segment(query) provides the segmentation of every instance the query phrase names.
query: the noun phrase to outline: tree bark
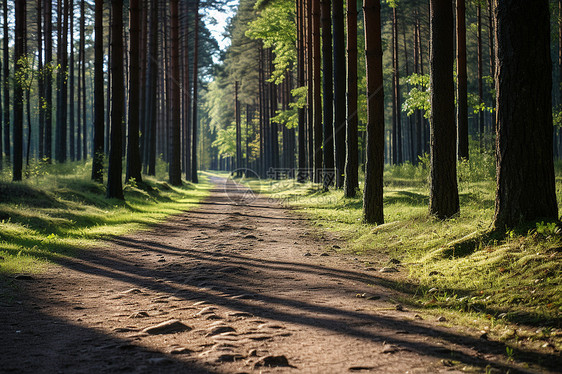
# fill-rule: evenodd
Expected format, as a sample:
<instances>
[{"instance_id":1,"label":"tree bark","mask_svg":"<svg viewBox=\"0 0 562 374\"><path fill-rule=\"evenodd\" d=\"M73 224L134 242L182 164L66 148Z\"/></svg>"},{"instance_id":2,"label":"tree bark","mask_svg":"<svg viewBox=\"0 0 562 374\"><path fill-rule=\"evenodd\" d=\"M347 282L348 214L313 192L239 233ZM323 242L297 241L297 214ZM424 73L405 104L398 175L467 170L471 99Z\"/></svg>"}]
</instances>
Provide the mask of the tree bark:
<instances>
[{"instance_id":1,"label":"tree bark","mask_svg":"<svg viewBox=\"0 0 562 374\"><path fill-rule=\"evenodd\" d=\"M3 38L3 71L4 69L3 85L4 95L3 93L4 104L3 108L4 138L3 136L4 144L4 150L8 163L11 159L10 129L10 114L9 110L10 106L10 89L9 48L9 29L8 20L9 16L8 11L8 0L3 1L3 10L4 20L3 29L4 33Z\"/></svg>"},{"instance_id":2,"label":"tree bark","mask_svg":"<svg viewBox=\"0 0 562 374\"><path fill-rule=\"evenodd\" d=\"M393 9L393 31L392 36L393 48L393 164L402 164L403 162L402 132L400 94L400 85L399 81L400 77L399 69L398 36L398 22L397 5Z\"/></svg>"},{"instance_id":3,"label":"tree bark","mask_svg":"<svg viewBox=\"0 0 562 374\"><path fill-rule=\"evenodd\" d=\"M497 105L496 162L497 185L495 206L494 227L500 229L516 226L524 222L545 219L558 220L558 215L553 161L552 140L553 123L551 107L552 95L552 78L551 74L549 2L545 0L534 2L532 7L524 0L498 0L495 13L497 70L496 77Z\"/></svg>"},{"instance_id":4,"label":"tree bark","mask_svg":"<svg viewBox=\"0 0 562 374\"><path fill-rule=\"evenodd\" d=\"M69 85L68 89L69 91L68 109L69 129L68 127L69 152L70 160L73 161L76 159L76 149L75 126L75 75L75 71L74 67L75 63L74 56L74 1L70 0L68 4L69 6L69 22L70 38L69 49L70 47L69 56L70 54L68 79Z\"/></svg>"},{"instance_id":5,"label":"tree bark","mask_svg":"<svg viewBox=\"0 0 562 374\"><path fill-rule=\"evenodd\" d=\"M456 138L453 76L454 44L453 14L450 0L431 0L430 13L430 35L431 39L430 60L431 116L430 140L431 144L430 198L429 208L430 214L442 219L450 218L459 212L459 202L456 169Z\"/></svg>"},{"instance_id":6,"label":"tree bark","mask_svg":"<svg viewBox=\"0 0 562 374\"><path fill-rule=\"evenodd\" d=\"M312 53L313 67L312 71L313 79L313 117L314 139L314 183L321 183L322 157L323 136L322 119L322 103L321 80L321 46L320 42L321 38L320 33L320 1L312 1Z\"/></svg>"},{"instance_id":7,"label":"tree bark","mask_svg":"<svg viewBox=\"0 0 562 374\"><path fill-rule=\"evenodd\" d=\"M43 0L37 0L36 8L37 16L37 40L38 62L38 103L39 101L38 110L39 114L38 123L38 157L40 161L44 156L44 140L45 124L44 91L44 77L45 75L43 59L43 37L42 30L43 8ZM0 138L0 168L1 170L2 158L2 142ZM0 137L1 139L1 132Z\"/></svg>"},{"instance_id":8,"label":"tree bark","mask_svg":"<svg viewBox=\"0 0 562 374\"><path fill-rule=\"evenodd\" d=\"M384 224L383 205L383 180L384 158L384 101L382 53L380 6L379 0L363 0L365 32L365 46L367 89L367 124L365 183L363 201L363 218L366 223Z\"/></svg>"},{"instance_id":9,"label":"tree bark","mask_svg":"<svg viewBox=\"0 0 562 374\"><path fill-rule=\"evenodd\" d=\"M103 48L103 0L95 0L95 23L94 27L95 31L94 52L94 125L93 148L92 179L98 182L103 182L104 141L104 95Z\"/></svg>"},{"instance_id":10,"label":"tree bark","mask_svg":"<svg viewBox=\"0 0 562 374\"><path fill-rule=\"evenodd\" d=\"M199 21L200 17L199 12L200 0L196 0L195 15L195 24L194 31L195 35L194 40L194 48L193 71L193 98L192 121L192 152L191 181L194 183L198 183L197 163L197 138L198 118L197 114L198 102L198 77L199 33Z\"/></svg>"},{"instance_id":11,"label":"tree bark","mask_svg":"<svg viewBox=\"0 0 562 374\"><path fill-rule=\"evenodd\" d=\"M304 0L296 0L297 28L297 37L298 35L297 44L297 86L301 87L305 86L305 55L304 47L305 49L304 14ZM298 108L298 168L303 171L306 167L306 115L305 108ZM300 182L305 182L299 175L297 180Z\"/></svg>"},{"instance_id":12,"label":"tree bark","mask_svg":"<svg viewBox=\"0 0 562 374\"><path fill-rule=\"evenodd\" d=\"M23 88L23 83L15 78L14 83L13 110L13 138L14 142L13 153L13 181L22 181L23 152L23 105L24 101ZM15 31L14 54L14 68L16 77L25 74L23 70L24 68L20 60L24 57L25 53L26 27L26 0L15 0Z\"/></svg>"},{"instance_id":13,"label":"tree bark","mask_svg":"<svg viewBox=\"0 0 562 374\"><path fill-rule=\"evenodd\" d=\"M127 164L126 177L126 181L135 180L137 184L142 182L140 153L139 144L140 110L140 54L139 50L141 37L140 38L141 17L140 0L130 0L130 45L129 49L130 57L129 81L128 124Z\"/></svg>"},{"instance_id":14,"label":"tree bark","mask_svg":"<svg viewBox=\"0 0 562 374\"><path fill-rule=\"evenodd\" d=\"M457 129L458 149L457 154L459 160L469 160L468 108L467 99L467 72L466 49L466 32L465 9L465 0L456 0L456 24L457 30L456 35L457 57Z\"/></svg>"},{"instance_id":15,"label":"tree bark","mask_svg":"<svg viewBox=\"0 0 562 374\"><path fill-rule=\"evenodd\" d=\"M111 62L112 80L112 99L110 148L107 191L107 197L111 198L124 199L122 184L122 126L124 119L124 69L122 59L117 57L123 55L123 0L112 0L112 12L113 14L111 27L112 31L112 52L114 57Z\"/></svg>"},{"instance_id":16,"label":"tree bark","mask_svg":"<svg viewBox=\"0 0 562 374\"><path fill-rule=\"evenodd\" d=\"M59 8L59 17L57 21L60 32L58 50L58 58L60 66L57 76L57 106L56 137L55 158L58 163L63 163L67 160L68 116L68 82L67 78L68 66L68 33L69 11L69 0L64 0L64 7L62 7L62 2L59 0L61 4L61 8Z\"/></svg>"},{"instance_id":17,"label":"tree bark","mask_svg":"<svg viewBox=\"0 0 562 374\"><path fill-rule=\"evenodd\" d=\"M345 170L344 193L345 197L355 197L358 186L358 128L357 105L357 14L356 3L352 1L346 2L347 10L346 14L347 28L347 57L346 61L347 83L347 95L346 108L347 112L346 135L346 159Z\"/></svg>"},{"instance_id":18,"label":"tree bark","mask_svg":"<svg viewBox=\"0 0 562 374\"><path fill-rule=\"evenodd\" d=\"M346 145L345 141L346 133L346 80L345 48L344 25L343 0L332 0L333 43L333 59L334 65L333 76L334 98L334 131L335 157L336 179L336 188L342 188L344 184L346 153Z\"/></svg>"},{"instance_id":19,"label":"tree bark","mask_svg":"<svg viewBox=\"0 0 562 374\"><path fill-rule=\"evenodd\" d=\"M331 0L320 0L321 12L322 37L323 85L323 119L324 139L322 148L323 152L323 186L326 191L334 182L334 177L333 173L334 165L334 135L333 112L334 108L333 103L333 81L332 76L333 72L332 55L332 47Z\"/></svg>"},{"instance_id":20,"label":"tree bark","mask_svg":"<svg viewBox=\"0 0 562 374\"><path fill-rule=\"evenodd\" d=\"M479 105L483 103L483 68L482 45L482 25L481 6L479 2L477 8L477 73L478 89ZM478 114L478 121L480 140L480 151L482 152L485 146L484 143L485 130L484 127L484 111L480 110Z\"/></svg>"}]
</instances>

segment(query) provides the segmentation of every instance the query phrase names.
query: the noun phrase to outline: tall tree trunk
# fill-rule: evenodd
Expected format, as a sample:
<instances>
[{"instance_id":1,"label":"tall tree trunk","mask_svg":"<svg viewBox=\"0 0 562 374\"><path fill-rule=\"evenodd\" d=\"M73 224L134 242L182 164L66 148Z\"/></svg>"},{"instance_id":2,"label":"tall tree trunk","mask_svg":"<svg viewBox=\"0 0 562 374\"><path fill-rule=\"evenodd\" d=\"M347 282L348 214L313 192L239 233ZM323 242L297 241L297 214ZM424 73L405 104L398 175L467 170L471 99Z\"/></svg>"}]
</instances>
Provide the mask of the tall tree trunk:
<instances>
[{"instance_id":1,"label":"tall tree trunk","mask_svg":"<svg viewBox=\"0 0 562 374\"><path fill-rule=\"evenodd\" d=\"M407 116L407 130L409 134L408 141L409 159L412 164L417 164L417 158L415 155L415 131L413 117L411 116ZM405 74L407 78L410 75L409 66L409 59L407 42L406 33L406 25L405 23L402 29L403 35L404 58ZM406 88L408 93L410 90L409 83ZM401 110L401 108L398 109Z\"/></svg>"},{"instance_id":2,"label":"tall tree trunk","mask_svg":"<svg viewBox=\"0 0 562 374\"><path fill-rule=\"evenodd\" d=\"M526 0L498 0L495 13L497 69L496 78L497 100L496 170L497 180L494 227L501 230L507 227L514 227L524 222L540 219L558 220L558 216L552 148L552 137L553 123L551 107L552 95L552 78L551 73L549 4L547 0L535 1L531 7Z\"/></svg>"},{"instance_id":3,"label":"tall tree trunk","mask_svg":"<svg viewBox=\"0 0 562 374\"><path fill-rule=\"evenodd\" d=\"M414 31L414 73L420 74L421 47L419 34L420 32L420 27L419 12L416 7L414 16L415 20ZM416 165L418 162L418 157L424 154L424 150L423 135L423 120L422 113L420 109L416 109L414 113L415 118L416 148Z\"/></svg>"},{"instance_id":4,"label":"tall tree trunk","mask_svg":"<svg viewBox=\"0 0 562 374\"><path fill-rule=\"evenodd\" d=\"M111 120L111 115L112 99L111 101L112 89L111 85L112 81L112 73L111 68L107 68L106 107L106 117L105 122L108 124L105 128L105 153L109 155L110 142ZM109 67L112 66L112 60L114 55L113 50L111 43L112 37L112 27L110 26L109 28L107 44L107 53L108 63ZM109 23L111 26L113 19L113 13L111 5L109 7Z\"/></svg>"},{"instance_id":5,"label":"tall tree trunk","mask_svg":"<svg viewBox=\"0 0 562 374\"><path fill-rule=\"evenodd\" d=\"M78 56L77 71L78 69L77 80L78 80L77 85L77 111L76 116L77 120L76 137L76 154L77 160L82 160L82 136L83 128L82 130L83 119L81 115L82 111L82 92L86 89L82 85L82 71L84 65L84 61L82 43L84 37L83 32L82 22L84 14L83 13L84 9L82 7L84 0L82 0L80 6L79 34Z\"/></svg>"},{"instance_id":6,"label":"tall tree trunk","mask_svg":"<svg viewBox=\"0 0 562 374\"><path fill-rule=\"evenodd\" d=\"M239 85L239 81L235 81L234 98L235 115L236 137L236 158L237 178L242 176L241 170L242 166L242 156L241 123L240 108L240 104L238 98Z\"/></svg>"},{"instance_id":7,"label":"tall tree trunk","mask_svg":"<svg viewBox=\"0 0 562 374\"><path fill-rule=\"evenodd\" d=\"M323 150L323 166L324 170L323 185L325 190L334 183L334 177L333 173L334 165L334 139L333 134L334 130L333 119L333 81L332 76L333 72L332 55L332 49L331 0L320 0L321 10L322 39L323 81L323 117L324 139L322 150Z\"/></svg>"},{"instance_id":8,"label":"tall tree trunk","mask_svg":"<svg viewBox=\"0 0 562 374\"><path fill-rule=\"evenodd\" d=\"M320 33L320 1L312 1L312 52L313 68L312 72L313 76L313 112L314 144L314 183L321 183L321 170L323 165L322 160L323 133L322 124L322 103L321 80L321 47L320 42L321 38Z\"/></svg>"},{"instance_id":9,"label":"tall tree trunk","mask_svg":"<svg viewBox=\"0 0 562 374\"><path fill-rule=\"evenodd\" d=\"M469 160L469 152L468 115L467 92L467 72L466 49L466 32L465 9L465 0L456 0L456 23L457 69L457 129L458 149L457 154L459 160Z\"/></svg>"},{"instance_id":10,"label":"tall tree trunk","mask_svg":"<svg viewBox=\"0 0 562 374\"><path fill-rule=\"evenodd\" d=\"M343 0L332 0L333 41L333 60L334 64L333 75L334 105L334 131L335 157L336 179L336 188L342 188L344 184L346 153L345 133L346 127L346 79L344 23L343 4Z\"/></svg>"},{"instance_id":11,"label":"tall tree trunk","mask_svg":"<svg viewBox=\"0 0 562 374\"><path fill-rule=\"evenodd\" d=\"M171 118L171 144L172 146L170 158L169 173L169 179L171 184L176 186L181 185L181 139L180 116L181 112L180 79L179 50L180 50L179 35L179 9L178 0L170 0L171 29Z\"/></svg>"},{"instance_id":12,"label":"tall tree trunk","mask_svg":"<svg viewBox=\"0 0 562 374\"><path fill-rule=\"evenodd\" d=\"M488 0L487 8L488 12L488 20L489 42L489 54L490 62L489 66L490 70L490 77L494 80L495 72L495 56L494 47L495 43L494 32L493 9L493 0ZM496 129L495 122L495 117L492 113L491 118L491 123L490 125L491 129L490 133L494 133ZM495 103L492 97L492 107L495 108ZM492 147L496 146L492 142ZM493 89L493 82L491 87Z\"/></svg>"},{"instance_id":13,"label":"tall tree trunk","mask_svg":"<svg viewBox=\"0 0 562 374\"><path fill-rule=\"evenodd\" d=\"M22 181L23 152L23 105L24 101L23 88L23 82L14 79L13 115L13 137L14 141L13 156L13 181ZM15 32L14 55L14 68L16 76L25 74L23 64L20 64L21 60L25 55L26 25L26 0L15 0Z\"/></svg>"},{"instance_id":14,"label":"tall tree trunk","mask_svg":"<svg viewBox=\"0 0 562 374\"><path fill-rule=\"evenodd\" d=\"M297 33L298 37L297 42L297 86L301 87L305 86L305 43L304 36L305 38L304 25L305 21L304 16L304 0L296 0L297 28ZM305 108L298 108L298 168L303 171L306 167L306 115ZM305 182L298 173L297 178L299 182Z\"/></svg>"},{"instance_id":15,"label":"tall tree trunk","mask_svg":"<svg viewBox=\"0 0 562 374\"><path fill-rule=\"evenodd\" d=\"M76 157L75 119L75 71L74 67L75 63L74 58L74 0L70 0L68 4L69 6L69 21L70 41L69 46L70 50L69 71L68 75L69 87L68 113L69 123L68 135L70 160L74 161Z\"/></svg>"},{"instance_id":16,"label":"tall tree trunk","mask_svg":"<svg viewBox=\"0 0 562 374\"><path fill-rule=\"evenodd\" d=\"M130 45L129 49L130 57L129 81L128 124L128 137L127 160L126 181L134 180L138 183L142 183L140 152L139 148L140 96L140 55L139 51L140 45L140 35L141 17L140 0L130 0Z\"/></svg>"},{"instance_id":17,"label":"tall tree trunk","mask_svg":"<svg viewBox=\"0 0 562 374\"><path fill-rule=\"evenodd\" d=\"M398 21L397 6L393 8L393 35L392 39L393 43L393 108L393 164L402 164L403 162L402 132L400 94L400 85L399 81L400 77L399 70L399 55L398 50L399 46L398 39Z\"/></svg>"},{"instance_id":18,"label":"tall tree trunk","mask_svg":"<svg viewBox=\"0 0 562 374\"><path fill-rule=\"evenodd\" d=\"M199 23L200 19L199 10L200 1L196 0L195 15L195 24L194 31L195 35L194 46L193 71L193 98L192 121L192 170L191 181L194 183L198 183L197 165L197 136L198 120L197 116L198 102L198 77L199 33Z\"/></svg>"},{"instance_id":19,"label":"tall tree trunk","mask_svg":"<svg viewBox=\"0 0 562 374\"><path fill-rule=\"evenodd\" d=\"M38 62L38 103L39 101L38 110L39 114L38 123L38 156L39 160L42 160L44 156L44 143L45 121L45 117L44 98L45 100L44 83L45 75L43 57L43 36L42 32L43 6L43 0L37 0L36 10L37 12L37 40ZM1 139L0 140L0 170L1 168L2 160Z\"/></svg>"},{"instance_id":20,"label":"tall tree trunk","mask_svg":"<svg viewBox=\"0 0 562 374\"><path fill-rule=\"evenodd\" d=\"M313 0L306 0L306 33L307 43L306 50L307 68L306 72L307 78L307 122L308 126L307 130L308 156L308 165L311 180L313 179L314 173L314 115L313 69L313 51L312 22L312 6Z\"/></svg>"},{"instance_id":21,"label":"tall tree trunk","mask_svg":"<svg viewBox=\"0 0 562 374\"><path fill-rule=\"evenodd\" d=\"M430 133L431 143L430 199L429 206L429 213L441 219L450 218L459 212L459 202L456 169L456 139L453 74L454 46L453 12L450 1L444 0L430 0L430 36L431 40L430 59L431 113L431 129Z\"/></svg>"},{"instance_id":22,"label":"tall tree trunk","mask_svg":"<svg viewBox=\"0 0 562 374\"><path fill-rule=\"evenodd\" d=\"M124 119L124 69L122 59L117 57L123 55L123 0L112 0L112 12L113 14L111 26L112 32L112 47L113 57L111 65L112 77L112 96L111 123L110 149L108 175L107 192L107 197L111 198L124 199L122 184L122 126Z\"/></svg>"},{"instance_id":23,"label":"tall tree trunk","mask_svg":"<svg viewBox=\"0 0 562 374\"><path fill-rule=\"evenodd\" d=\"M147 92L145 105L147 126L146 125L147 134L144 138L146 152L145 165L148 175L155 175L156 147L156 132L157 110L157 84L158 78L157 69L158 47L158 11L157 0L151 0L150 8L149 31L149 52L147 71Z\"/></svg>"},{"instance_id":24,"label":"tall tree trunk","mask_svg":"<svg viewBox=\"0 0 562 374\"><path fill-rule=\"evenodd\" d=\"M82 60L82 71L81 75L82 83L82 115L81 113L83 127L82 128L82 157L85 161L87 159L88 151L88 143L87 110L86 98L87 96L86 75L85 40L85 20L86 16L85 11L85 0L81 0L81 38Z\"/></svg>"},{"instance_id":25,"label":"tall tree trunk","mask_svg":"<svg viewBox=\"0 0 562 374\"><path fill-rule=\"evenodd\" d=\"M191 100L191 86L189 58L189 20L186 16L184 22L185 27L184 34L184 104L185 132L185 168L186 180L191 180ZM189 11L189 2L186 1L186 15Z\"/></svg>"},{"instance_id":26,"label":"tall tree trunk","mask_svg":"<svg viewBox=\"0 0 562 374\"><path fill-rule=\"evenodd\" d=\"M482 49L482 25L481 6L478 2L477 9L477 71L478 91L479 105L484 102L483 95L483 62ZM480 147L481 153L484 149L484 138L485 134L484 123L484 111L480 110L478 114L478 118L480 141Z\"/></svg>"},{"instance_id":27,"label":"tall tree trunk","mask_svg":"<svg viewBox=\"0 0 562 374\"><path fill-rule=\"evenodd\" d=\"M363 216L365 222L380 224L384 223L383 206L383 180L384 158L384 101L382 53L380 6L380 0L363 0L365 36L366 75L367 83L367 123L366 158Z\"/></svg>"},{"instance_id":28,"label":"tall tree trunk","mask_svg":"<svg viewBox=\"0 0 562 374\"><path fill-rule=\"evenodd\" d=\"M345 197L355 197L358 186L358 127L357 104L357 14L356 3L352 1L346 2L347 8L346 18L347 24L347 58L346 62L347 80L347 100L346 104L347 108L346 145L346 155L345 176L344 191Z\"/></svg>"},{"instance_id":29,"label":"tall tree trunk","mask_svg":"<svg viewBox=\"0 0 562 374\"><path fill-rule=\"evenodd\" d=\"M103 182L104 141L104 83L103 60L104 56L103 45L103 0L95 0L95 22L94 29L95 33L94 50L94 124L93 147L92 179L98 182Z\"/></svg>"},{"instance_id":30,"label":"tall tree trunk","mask_svg":"<svg viewBox=\"0 0 562 374\"><path fill-rule=\"evenodd\" d=\"M3 10L4 20L3 29L4 33L3 38L3 70L4 74L3 81L3 88L4 92L3 97L4 101L3 110L4 138L3 136L4 144L4 150L8 163L11 159L10 129L10 114L9 110L10 106L10 89L9 48L9 26L8 21L9 17L8 8L8 0L3 1Z\"/></svg>"}]
</instances>

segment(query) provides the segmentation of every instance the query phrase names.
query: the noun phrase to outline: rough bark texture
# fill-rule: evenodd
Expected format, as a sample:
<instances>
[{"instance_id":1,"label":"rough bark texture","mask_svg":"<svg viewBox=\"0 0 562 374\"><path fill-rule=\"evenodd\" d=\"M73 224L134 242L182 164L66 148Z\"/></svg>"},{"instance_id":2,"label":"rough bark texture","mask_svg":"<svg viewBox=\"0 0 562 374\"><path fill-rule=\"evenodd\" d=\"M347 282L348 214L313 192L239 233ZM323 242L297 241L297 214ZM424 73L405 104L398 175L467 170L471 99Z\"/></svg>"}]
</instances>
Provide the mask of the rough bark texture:
<instances>
[{"instance_id":1,"label":"rough bark texture","mask_svg":"<svg viewBox=\"0 0 562 374\"><path fill-rule=\"evenodd\" d=\"M112 80L112 103L110 148L108 178L107 191L107 197L111 198L124 199L122 187L122 124L124 120L124 70L122 58L115 58L123 55L123 0L112 0L112 6L113 17L112 20L112 52L114 57L111 62Z\"/></svg>"},{"instance_id":2,"label":"rough bark texture","mask_svg":"<svg viewBox=\"0 0 562 374\"><path fill-rule=\"evenodd\" d=\"M192 183L198 183L197 166L197 137L198 121L197 117L198 99L198 59L199 37L199 7L200 5L199 0L197 0L195 10L195 24L194 31L195 35L194 46L193 73L193 96L192 123L191 121L192 129L192 146L191 150L192 154L191 179Z\"/></svg>"},{"instance_id":3,"label":"rough bark texture","mask_svg":"<svg viewBox=\"0 0 562 374\"><path fill-rule=\"evenodd\" d=\"M533 6L522 0L498 0L496 12L496 37L497 73L496 78L497 100L497 124L496 145L497 181L494 226L499 229L515 226L523 222L541 218L550 219L558 219L553 162L552 139L553 126L551 107L551 95L552 82L551 71L549 17L549 1L543 0L534 2Z\"/></svg>"},{"instance_id":4,"label":"rough bark texture","mask_svg":"<svg viewBox=\"0 0 562 374\"><path fill-rule=\"evenodd\" d=\"M333 56L334 70L333 74L334 96L334 132L335 154L336 182L336 188L342 188L344 185L344 175L346 155L346 150L345 139L346 135L345 131L346 127L346 79L344 21L343 6L343 0L332 0L333 45Z\"/></svg>"},{"instance_id":5,"label":"rough bark texture","mask_svg":"<svg viewBox=\"0 0 562 374\"><path fill-rule=\"evenodd\" d=\"M314 183L321 183L321 170L323 165L322 158L323 135L322 122L322 103L321 80L321 47L320 42L321 38L320 33L320 5L319 0L312 2L312 53L313 67L312 71L313 77L313 117L314 139Z\"/></svg>"},{"instance_id":6,"label":"rough bark texture","mask_svg":"<svg viewBox=\"0 0 562 374\"><path fill-rule=\"evenodd\" d=\"M453 24L453 13L450 0L431 0L430 7L430 33L431 43L430 54L431 116L430 141L431 168L430 197L429 209L431 214L441 219L449 218L459 212L459 202L456 172L456 139L453 70L454 49L453 38L454 33Z\"/></svg>"},{"instance_id":7,"label":"rough bark texture","mask_svg":"<svg viewBox=\"0 0 562 374\"><path fill-rule=\"evenodd\" d=\"M400 68L399 62L398 43L398 21L397 6L393 8L393 13L392 28L393 26L392 38L393 48L392 46L393 56L393 123L393 138L392 136L393 144L393 164L403 164L402 130L401 111L400 86L399 80L400 78L399 68Z\"/></svg>"},{"instance_id":8,"label":"rough bark texture","mask_svg":"<svg viewBox=\"0 0 562 374\"><path fill-rule=\"evenodd\" d=\"M456 21L457 30L456 34L457 56L457 125L458 159L469 159L468 128L468 117L467 94L467 72L466 49L466 32L465 9L465 0L456 0Z\"/></svg>"},{"instance_id":9,"label":"rough bark texture","mask_svg":"<svg viewBox=\"0 0 562 374\"><path fill-rule=\"evenodd\" d=\"M346 2L347 10L346 16L347 26L347 58L346 62L347 72L347 100L346 107L347 111L346 132L346 159L345 170L344 193L346 197L355 197L358 186L358 133L357 100L357 14L356 3L352 2Z\"/></svg>"},{"instance_id":10,"label":"rough bark texture","mask_svg":"<svg viewBox=\"0 0 562 374\"><path fill-rule=\"evenodd\" d=\"M331 0L320 0L321 10L322 39L323 83L323 127L324 131L323 152L323 157L324 177L323 182L325 190L333 184L334 153L333 120L333 82L332 75L333 71L332 56L331 11Z\"/></svg>"},{"instance_id":11,"label":"rough bark texture","mask_svg":"<svg viewBox=\"0 0 562 374\"><path fill-rule=\"evenodd\" d=\"M14 83L13 110L13 139L14 143L13 152L13 181L22 181L23 147L23 102L24 102L22 81L20 82L16 79ZM19 63L25 52L26 10L26 0L15 0L15 33L14 56L15 76L23 75L23 66Z\"/></svg>"},{"instance_id":12,"label":"rough bark texture","mask_svg":"<svg viewBox=\"0 0 562 374\"><path fill-rule=\"evenodd\" d=\"M3 139L4 143L4 150L7 160L11 161L10 128L10 114L9 110L10 106L10 89L9 46L9 42L8 11L8 1L3 1L3 14L4 18L3 31L4 32L3 39L3 97L4 102L3 109L3 113L4 135Z\"/></svg>"},{"instance_id":13,"label":"rough bark texture","mask_svg":"<svg viewBox=\"0 0 562 374\"><path fill-rule=\"evenodd\" d=\"M171 72L172 76L171 85L171 142L172 144L169 174L170 183L173 185L181 185L181 138L180 116L181 112L180 77L179 53L180 49L179 36L179 21L178 0L170 0L171 18Z\"/></svg>"},{"instance_id":14,"label":"rough bark texture","mask_svg":"<svg viewBox=\"0 0 562 374\"><path fill-rule=\"evenodd\" d=\"M367 82L367 121L366 160L363 215L365 222L380 224L384 223L383 206L383 180L384 158L384 102L382 53L380 6L379 0L364 0L363 4L364 12L365 38L366 74Z\"/></svg>"},{"instance_id":15,"label":"rough bark texture","mask_svg":"<svg viewBox=\"0 0 562 374\"><path fill-rule=\"evenodd\" d=\"M130 65L129 74L128 133L127 163L126 180L134 179L137 183L142 183L140 154L139 139L140 115L140 55L139 51L140 45L140 37L141 17L140 0L130 0Z\"/></svg>"},{"instance_id":16,"label":"rough bark texture","mask_svg":"<svg viewBox=\"0 0 562 374\"><path fill-rule=\"evenodd\" d=\"M304 36L305 38L304 27L304 0L296 0L297 28L297 46L298 50L297 55L297 86L302 88L305 84L305 64L304 49L305 43ZM298 167L301 171L306 168L306 115L305 108L298 108ZM298 182L304 182L299 177Z\"/></svg>"},{"instance_id":17,"label":"rough bark texture","mask_svg":"<svg viewBox=\"0 0 562 374\"><path fill-rule=\"evenodd\" d=\"M94 70L94 125L93 148L92 179L102 183L103 179L104 142L104 84L103 61L103 0L95 0L95 19Z\"/></svg>"}]
</instances>

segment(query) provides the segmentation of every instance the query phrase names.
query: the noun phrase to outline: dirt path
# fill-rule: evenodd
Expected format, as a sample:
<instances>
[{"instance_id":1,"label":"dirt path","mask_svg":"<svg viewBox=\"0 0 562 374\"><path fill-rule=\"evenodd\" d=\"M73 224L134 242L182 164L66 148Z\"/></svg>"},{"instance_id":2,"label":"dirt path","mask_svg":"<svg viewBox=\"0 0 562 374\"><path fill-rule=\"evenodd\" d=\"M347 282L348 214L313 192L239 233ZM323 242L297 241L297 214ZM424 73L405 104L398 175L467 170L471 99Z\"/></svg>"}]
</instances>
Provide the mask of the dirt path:
<instances>
[{"instance_id":1,"label":"dirt path","mask_svg":"<svg viewBox=\"0 0 562 374\"><path fill-rule=\"evenodd\" d=\"M108 246L81 252L78 258L66 259L33 280L17 280L18 294L16 299L0 305L0 372L55 373L106 372L171 373L334 373L355 372L398 373L481 372L488 364L502 372L513 366L505 361L505 347L460 332L430 318L423 319L392 301L396 293L388 287L398 275L367 270L361 262L328 250L337 242L312 234L304 219L262 197L246 205L233 203L232 197L243 199L244 191L215 178L216 187L211 197L196 210L173 218L152 230L114 239Z\"/></svg>"}]
</instances>

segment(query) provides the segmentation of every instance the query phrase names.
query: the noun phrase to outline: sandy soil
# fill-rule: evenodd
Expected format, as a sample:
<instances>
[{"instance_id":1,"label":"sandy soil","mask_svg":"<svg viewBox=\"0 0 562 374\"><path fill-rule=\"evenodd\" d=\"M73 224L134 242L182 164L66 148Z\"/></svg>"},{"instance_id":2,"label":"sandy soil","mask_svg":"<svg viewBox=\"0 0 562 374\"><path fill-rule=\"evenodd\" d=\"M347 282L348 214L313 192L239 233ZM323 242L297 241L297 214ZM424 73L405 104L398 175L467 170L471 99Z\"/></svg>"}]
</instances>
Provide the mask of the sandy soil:
<instances>
[{"instance_id":1,"label":"sandy soil","mask_svg":"<svg viewBox=\"0 0 562 374\"><path fill-rule=\"evenodd\" d=\"M421 316L394 301L399 294L391 288L404 277L402 267L395 265L397 272L385 272L367 267L360 259L334 252L340 244L337 239L314 231L304 218L263 197L253 200L247 191L216 177L212 195L196 210L174 217L150 230L116 238L105 245L81 251L76 258L65 258L40 275L11 281L16 286L15 298L0 302L0 372L31 373L333 373L359 372L396 373L487 372L549 372L543 367L531 367L507 361L504 345L480 339L478 332L449 326L448 322ZM545 355L544 360L554 373L553 357Z\"/></svg>"}]
</instances>

